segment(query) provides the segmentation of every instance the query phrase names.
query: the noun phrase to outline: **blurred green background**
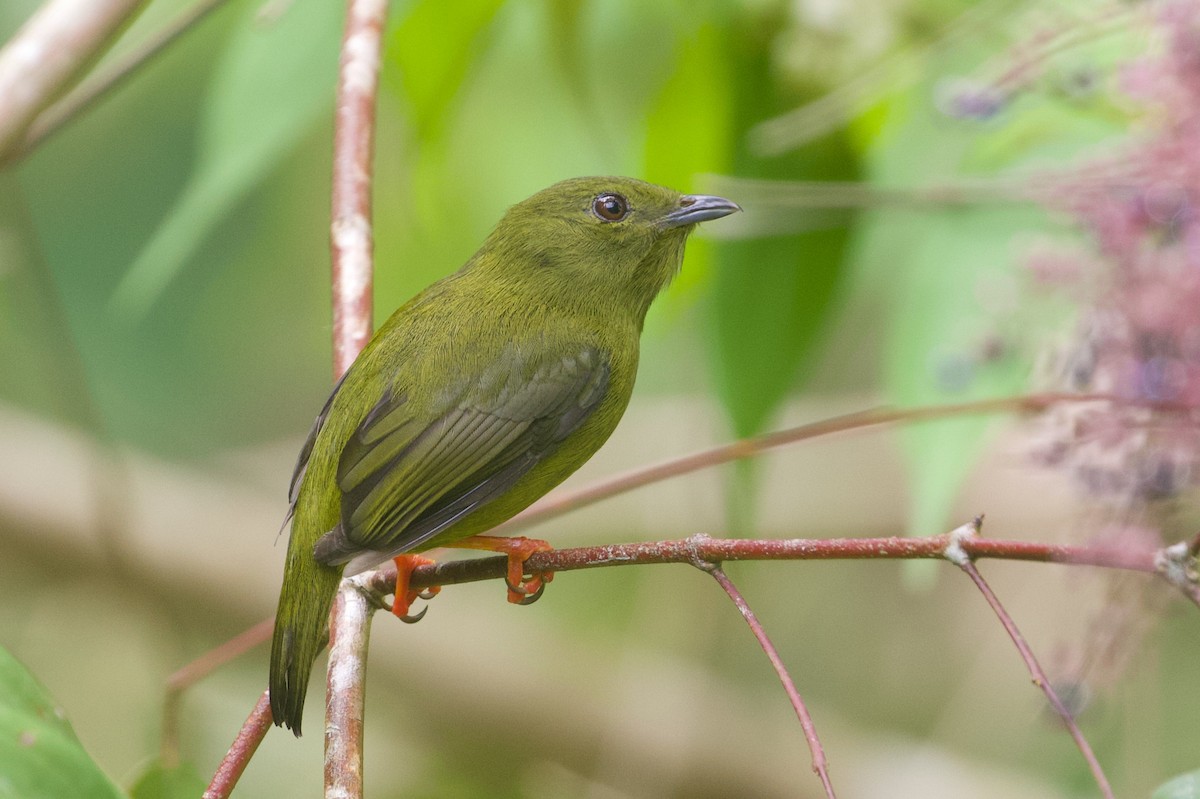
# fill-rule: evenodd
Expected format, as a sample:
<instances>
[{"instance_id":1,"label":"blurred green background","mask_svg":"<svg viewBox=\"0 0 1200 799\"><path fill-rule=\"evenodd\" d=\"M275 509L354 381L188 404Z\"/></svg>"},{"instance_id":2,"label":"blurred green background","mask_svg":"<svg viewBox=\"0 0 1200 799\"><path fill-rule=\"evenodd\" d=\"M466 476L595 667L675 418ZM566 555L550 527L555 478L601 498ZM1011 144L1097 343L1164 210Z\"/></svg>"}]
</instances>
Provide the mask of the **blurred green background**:
<instances>
[{"instance_id":1,"label":"blurred green background","mask_svg":"<svg viewBox=\"0 0 1200 799\"><path fill-rule=\"evenodd\" d=\"M580 174L631 174L684 190L726 193L747 210L692 240L682 275L651 313L634 405L612 441L570 485L744 435L890 401L912 405L1023 392L1035 355L1073 313L1061 303L1027 299L1017 266L1024 240L1061 222L1000 195L966 205L868 194L851 201L801 185L774 191L747 180L850 182L897 190L1007 175L1070 159L1123 136L1132 119L1107 89L1062 91L1084 69L1102 76L1147 45L1144 28L1096 38L1056 55L1040 79L994 115L965 120L938 106L955 79L996 73L1032 25L1088 25L1089 4L902 0L687 2L616 0L393 1L379 106L375 207L377 320L470 255L506 206L559 179ZM277 533L293 458L331 383L327 232L332 100L343 4L332 0L233 0L109 98L0 177L0 641L48 686L99 764L125 786L158 750L163 679L175 669L273 611L284 550ZM366 781L370 796L818 796L799 727L771 670L734 610L705 575L681 566L563 574L536 608L511 608L493 583L447 589L413 628L377 619L369 672ZM1089 796L1097 793L1077 750L1048 714L1001 629L965 579L892 563L750 563L728 567L771 632L811 708L843 796ZM691 535L850 536L941 532L984 510L992 537L1067 538L1099 521L1061 475L1028 465L1024 427L968 420L815 441L747 465L655 485L534 530L560 546ZM1144 795L1170 775L1195 767L1197 618L1149 581L1032 564L988 563L983 567L1055 679L1086 682L1092 698L1080 720L1121 796ZM182 755L207 777L265 684L266 652L261 646L186 694ZM322 742L315 730L299 742L276 730L264 742L237 796L318 796ZM155 0L115 49L124 52L188 4ZM0 6L0 39L15 32L37 3L11 0Z\"/></svg>"}]
</instances>

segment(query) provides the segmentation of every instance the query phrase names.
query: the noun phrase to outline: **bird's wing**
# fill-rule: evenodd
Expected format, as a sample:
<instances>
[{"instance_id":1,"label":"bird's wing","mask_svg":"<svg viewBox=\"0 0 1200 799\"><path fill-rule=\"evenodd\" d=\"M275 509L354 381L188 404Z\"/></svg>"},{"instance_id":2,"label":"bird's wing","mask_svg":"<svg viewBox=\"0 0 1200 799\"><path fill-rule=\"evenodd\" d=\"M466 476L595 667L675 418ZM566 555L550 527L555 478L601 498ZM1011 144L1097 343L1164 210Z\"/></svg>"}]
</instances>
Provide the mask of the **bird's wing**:
<instances>
[{"instance_id":1,"label":"bird's wing","mask_svg":"<svg viewBox=\"0 0 1200 799\"><path fill-rule=\"evenodd\" d=\"M573 355L548 359L519 358L510 350L494 367L468 386L432 424L418 415L399 386L388 392L371 410L342 450L337 477L342 496L341 550L330 562L343 561L364 550L392 554L411 550L507 490L548 455L593 412L602 399L608 386L609 368L606 358L595 348L583 348Z\"/></svg>"},{"instance_id":2,"label":"bird's wing","mask_svg":"<svg viewBox=\"0 0 1200 799\"><path fill-rule=\"evenodd\" d=\"M311 454L317 437L324 425L334 400L349 371L348 369L336 382L315 421L299 454L289 486L288 499L288 509L283 524L284 528L295 514L296 505Z\"/></svg>"}]
</instances>

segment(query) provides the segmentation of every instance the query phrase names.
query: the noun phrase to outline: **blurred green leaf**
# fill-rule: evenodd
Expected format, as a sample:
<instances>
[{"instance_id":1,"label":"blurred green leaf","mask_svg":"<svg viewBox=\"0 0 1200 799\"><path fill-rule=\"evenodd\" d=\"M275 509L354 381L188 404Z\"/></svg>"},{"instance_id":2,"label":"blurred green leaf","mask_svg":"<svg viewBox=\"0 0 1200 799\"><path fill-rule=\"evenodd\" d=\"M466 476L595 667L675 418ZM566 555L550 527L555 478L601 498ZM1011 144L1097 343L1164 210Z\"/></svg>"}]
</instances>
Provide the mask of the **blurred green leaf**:
<instances>
[{"instance_id":1,"label":"blurred green leaf","mask_svg":"<svg viewBox=\"0 0 1200 799\"><path fill-rule=\"evenodd\" d=\"M711 292L714 335L713 360L718 392L738 436L760 433L792 386L801 379L834 308L835 297L842 278L848 231L844 226L760 238L721 241L714 244L714 277ZM745 37L733 57L733 152L729 162L733 175L784 180L852 180L858 175L857 157L843 131L813 141L781 157L759 158L747 149L745 133L756 124L800 103L807 94L784 89L771 65L770 49Z\"/></svg>"},{"instance_id":2,"label":"blurred green leaf","mask_svg":"<svg viewBox=\"0 0 1200 799\"><path fill-rule=\"evenodd\" d=\"M1052 229L1045 213L1034 207L1020 207L1000 202L956 209L923 204L915 198L911 209L885 208L867 215L857 233L853 259L863 290L877 296L889 310L884 376L889 399L904 407L970 400L1018 393L1026 387L1029 364L1020 285L1013 267L1013 235ZM986 124L950 119L932 107L933 85L927 82L892 98L886 105L887 118L866 157L872 184L888 187L922 188L955 181L966 175L1014 174L1048 163L1059 163L1116 131L1105 107L1089 108L1054 102L1029 102ZM950 508L983 442L990 418L976 417L924 423L904 430L912 478L909 530L924 536L944 530ZM947 70L945 63L930 70Z\"/></svg>"},{"instance_id":3,"label":"blurred green leaf","mask_svg":"<svg viewBox=\"0 0 1200 799\"><path fill-rule=\"evenodd\" d=\"M728 59L718 27L706 23L681 42L675 70L648 112L643 174L646 180L686 192L697 191L696 176L698 172L723 170L728 162L732 134L729 117L732 101ZM687 268L682 271L675 282L685 290L708 280L711 257L711 243L702 238L696 238L688 244Z\"/></svg>"},{"instance_id":4,"label":"blurred green leaf","mask_svg":"<svg viewBox=\"0 0 1200 799\"><path fill-rule=\"evenodd\" d=\"M878 296L888 309L884 371L884 388L892 401L905 407L1015 393L1025 384L1020 361L1011 356L985 362L983 357L996 321L979 303L987 294L989 277L1013 292L1009 242L1014 231L1039 224L1041 215L1026 209L973 208L968 210L916 206L912 209L884 208L865 216L857 234L853 262L865 290ZM971 143L971 130L936 115L926 102L928 86L894 98L886 121L867 160L873 184L917 188L942 180L952 180ZM914 534L925 535L941 531L965 476L980 447L990 418L971 417L919 424L906 429L903 435L912 478L908 528Z\"/></svg>"},{"instance_id":5,"label":"blurred green leaf","mask_svg":"<svg viewBox=\"0 0 1200 799\"><path fill-rule=\"evenodd\" d=\"M391 36L387 49L387 59L398 69L405 96L409 102L411 117L421 140L439 136L448 108L459 96L461 87L481 50L483 37L504 0L461 0L452 4L440 0L418 0Z\"/></svg>"},{"instance_id":6,"label":"blurred green leaf","mask_svg":"<svg viewBox=\"0 0 1200 799\"><path fill-rule=\"evenodd\" d=\"M36 679L4 649L0 647L0 796L4 799L61 799L66 796L87 799L124 796L86 753L59 708Z\"/></svg>"},{"instance_id":7,"label":"blurred green leaf","mask_svg":"<svg viewBox=\"0 0 1200 799\"><path fill-rule=\"evenodd\" d=\"M265 24L257 19L258 7L251 5L220 57L210 89L194 172L189 182L116 289L112 302L117 312L140 317L193 255L213 228L283 159L332 105L337 72L338 44L342 27L342 7L335 2L293 2L279 18Z\"/></svg>"},{"instance_id":8,"label":"blurred green leaf","mask_svg":"<svg viewBox=\"0 0 1200 799\"><path fill-rule=\"evenodd\" d=\"M29 379L5 379L0 386L0 396L28 407L41 409L61 418L96 430L101 425L89 391L82 361L74 343L56 286L42 252L20 184L13 174L0 175L0 373Z\"/></svg>"},{"instance_id":9,"label":"blurred green leaf","mask_svg":"<svg viewBox=\"0 0 1200 799\"><path fill-rule=\"evenodd\" d=\"M1151 799L1200 799L1200 770L1180 775L1159 786L1152 795Z\"/></svg>"},{"instance_id":10,"label":"blurred green leaf","mask_svg":"<svg viewBox=\"0 0 1200 799\"><path fill-rule=\"evenodd\" d=\"M161 761L155 760L148 765L130 789L130 799L192 799L203 794L209 783L200 775L195 766L189 763L184 763L171 768L164 765Z\"/></svg>"}]
</instances>

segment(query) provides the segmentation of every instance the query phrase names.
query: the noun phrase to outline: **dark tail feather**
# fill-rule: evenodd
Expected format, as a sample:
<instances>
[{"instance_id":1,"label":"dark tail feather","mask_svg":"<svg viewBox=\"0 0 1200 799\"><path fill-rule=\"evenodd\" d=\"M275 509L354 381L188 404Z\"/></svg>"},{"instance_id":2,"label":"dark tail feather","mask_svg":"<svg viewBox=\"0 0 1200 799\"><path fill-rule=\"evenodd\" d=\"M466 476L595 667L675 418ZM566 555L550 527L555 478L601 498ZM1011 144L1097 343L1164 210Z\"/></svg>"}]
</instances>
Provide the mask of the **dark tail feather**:
<instances>
[{"instance_id":1,"label":"dark tail feather","mask_svg":"<svg viewBox=\"0 0 1200 799\"><path fill-rule=\"evenodd\" d=\"M273 720L276 725L288 726L298 738L301 733L301 722L308 683L314 662L328 640L328 619L343 567L330 567L318 563L312 555L311 546L297 545L294 534L288 550L287 565L276 620L271 654L269 692Z\"/></svg>"}]
</instances>

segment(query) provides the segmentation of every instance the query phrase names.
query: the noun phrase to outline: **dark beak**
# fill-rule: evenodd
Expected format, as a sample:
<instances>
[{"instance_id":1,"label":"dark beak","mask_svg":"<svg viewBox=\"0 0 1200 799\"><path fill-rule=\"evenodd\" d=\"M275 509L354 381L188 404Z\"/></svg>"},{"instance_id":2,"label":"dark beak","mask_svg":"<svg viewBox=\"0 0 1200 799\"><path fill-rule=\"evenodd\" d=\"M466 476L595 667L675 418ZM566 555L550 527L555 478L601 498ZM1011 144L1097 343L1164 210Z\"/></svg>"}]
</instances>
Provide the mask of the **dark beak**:
<instances>
[{"instance_id":1,"label":"dark beak","mask_svg":"<svg viewBox=\"0 0 1200 799\"><path fill-rule=\"evenodd\" d=\"M679 208L667 214L662 221L665 227L672 228L717 219L742 210L739 205L727 199L721 197L708 195L684 195L679 202Z\"/></svg>"}]
</instances>

